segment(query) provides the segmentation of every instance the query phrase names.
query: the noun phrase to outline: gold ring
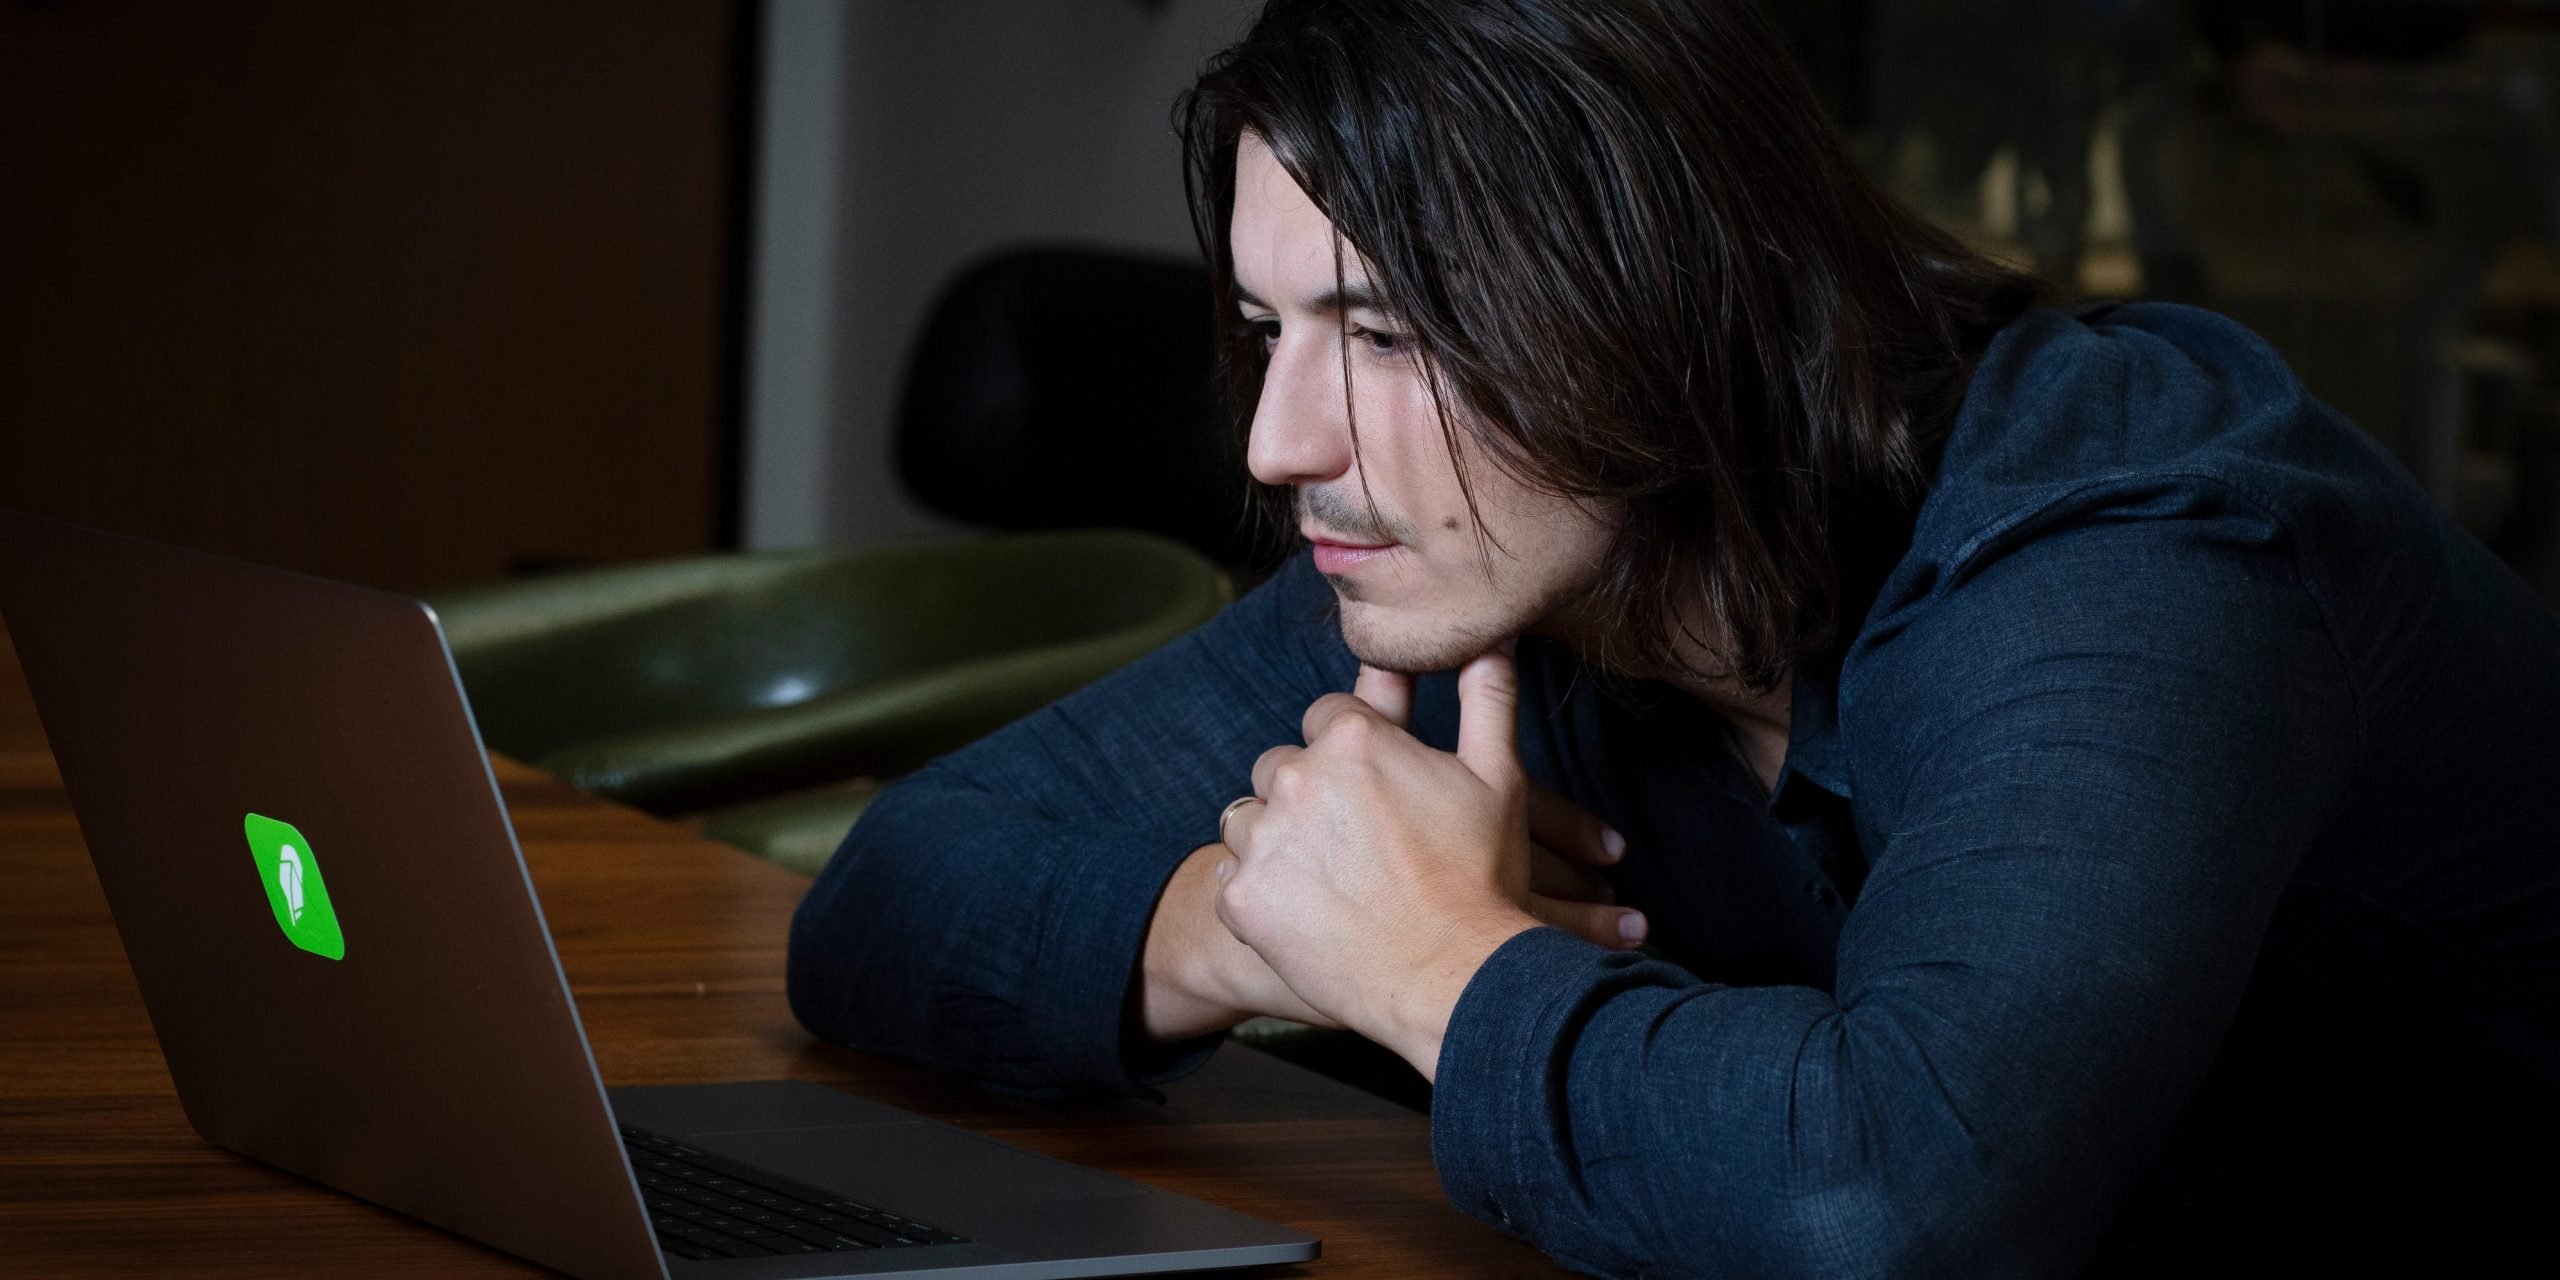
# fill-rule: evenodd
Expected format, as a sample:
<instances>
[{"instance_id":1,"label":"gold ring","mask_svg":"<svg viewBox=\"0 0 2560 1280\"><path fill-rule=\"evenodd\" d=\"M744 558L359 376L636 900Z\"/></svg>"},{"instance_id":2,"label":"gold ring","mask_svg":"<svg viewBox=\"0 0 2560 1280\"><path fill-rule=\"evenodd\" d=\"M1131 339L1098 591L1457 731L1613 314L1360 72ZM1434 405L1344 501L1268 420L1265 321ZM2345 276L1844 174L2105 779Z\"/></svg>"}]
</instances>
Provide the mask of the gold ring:
<instances>
[{"instance_id":1,"label":"gold ring","mask_svg":"<svg viewBox=\"0 0 2560 1280\"><path fill-rule=\"evenodd\" d=\"M1221 812L1217 821L1220 843L1225 844L1227 840L1227 827L1232 816L1243 806L1250 803L1262 803L1262 798L1255 795L1247 795L1230 802Z\"/></svg>"}]
</instances>

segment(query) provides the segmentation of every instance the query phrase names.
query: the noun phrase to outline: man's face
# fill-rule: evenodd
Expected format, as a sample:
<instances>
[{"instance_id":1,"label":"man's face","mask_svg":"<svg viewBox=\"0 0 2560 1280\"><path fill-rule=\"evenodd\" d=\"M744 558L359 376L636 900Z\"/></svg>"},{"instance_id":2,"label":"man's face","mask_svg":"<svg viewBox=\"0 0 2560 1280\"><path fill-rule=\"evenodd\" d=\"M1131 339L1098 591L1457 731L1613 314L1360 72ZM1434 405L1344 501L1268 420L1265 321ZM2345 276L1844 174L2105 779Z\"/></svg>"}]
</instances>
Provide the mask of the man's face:
<instances>
[{"instance_id":1,"label":"man's face","mask_svg":"<svg viewBox=\"0 0 2560 1280\"><path fill-rule=\"evenodd\" d=\"M1299 530L1314 546L1316 566L1339 594L1344 641L1364 663L1414 673L1452 668L1509 636L1542 627L1592 581L1609 535L1607 526L1570 501L1535 492L1479 458L1458 405L1461 455L1453 459L1414 345L1369 294L1367 265L1345 244L1338 277L1334 228L1258 137L1241 139L1230 239L1241 315L1263 335L1270 360L1251 429L1247 463L1257 480L1294 487ZM1458 476L1465 465L1488 541L1479 541Z\"/></svg>"}]
</instances>

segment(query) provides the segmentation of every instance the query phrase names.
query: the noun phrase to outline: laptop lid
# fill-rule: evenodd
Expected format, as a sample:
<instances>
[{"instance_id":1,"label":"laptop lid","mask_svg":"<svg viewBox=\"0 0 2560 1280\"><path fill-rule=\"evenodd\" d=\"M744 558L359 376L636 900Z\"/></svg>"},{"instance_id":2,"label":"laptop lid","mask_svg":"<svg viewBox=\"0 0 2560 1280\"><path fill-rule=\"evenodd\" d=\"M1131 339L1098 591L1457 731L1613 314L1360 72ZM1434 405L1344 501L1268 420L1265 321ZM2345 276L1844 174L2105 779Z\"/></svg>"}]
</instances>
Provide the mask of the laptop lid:
<instances>
[{"instance_id":1,"label":"laptop lid","mask_svg":"<svg viewBox=\"0 0 2560 1280\"><path fill-rule=\"evenodd\" d=\"M208 1141L583 1278L666 1275L542 915L432 611L410 599L0 510L0 605L187 1118Z\"/></svg>"}]
</instances>

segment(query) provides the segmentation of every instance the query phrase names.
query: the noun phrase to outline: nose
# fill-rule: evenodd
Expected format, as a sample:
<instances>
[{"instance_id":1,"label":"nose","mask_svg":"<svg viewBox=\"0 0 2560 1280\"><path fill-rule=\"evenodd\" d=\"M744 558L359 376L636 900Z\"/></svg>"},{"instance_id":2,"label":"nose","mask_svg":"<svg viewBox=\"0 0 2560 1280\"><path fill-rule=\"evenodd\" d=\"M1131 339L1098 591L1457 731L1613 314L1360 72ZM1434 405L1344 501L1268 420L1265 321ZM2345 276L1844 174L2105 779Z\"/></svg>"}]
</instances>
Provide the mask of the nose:
<instances>
[{"instance_id":1,"label":"nose","mask_svg":"<svg viewBox=\"0 0 2560 1280\"><path fill-rule=\"evenodd\" d=\"M1351 468L1353 457L1339 345L1311 331L1321 327L1301 325L1282 334L1267 365L1248 440L1247 463L1253 477L1273 486L1320 483L1341 477Z\"/></svg>"}]
</instances>

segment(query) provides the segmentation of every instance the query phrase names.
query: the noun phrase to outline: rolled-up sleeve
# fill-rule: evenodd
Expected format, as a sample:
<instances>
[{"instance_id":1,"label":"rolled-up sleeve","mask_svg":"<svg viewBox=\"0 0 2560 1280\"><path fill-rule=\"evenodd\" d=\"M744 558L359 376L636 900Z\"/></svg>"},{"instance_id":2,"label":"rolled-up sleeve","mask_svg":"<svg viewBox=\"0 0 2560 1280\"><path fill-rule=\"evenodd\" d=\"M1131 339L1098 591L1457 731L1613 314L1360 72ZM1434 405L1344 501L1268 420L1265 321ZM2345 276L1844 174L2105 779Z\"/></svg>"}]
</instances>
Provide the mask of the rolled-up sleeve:
<instances>
[{"instance_id":1,"label":"rolled-up sleeve","mask_svg":"<svg viewBox=\"0 0 2560 1280\"><path fill-rule=\"evenodd\" d=\"M1542 928L1509 941L1470 981L1444 1037L1433 1118L1435 1154L1451 1200L1584 1271L1611 1276L2054 1275L2084 1264L2193 1094L2230 1023L2283 886L2347 785L2360 730L2355 691L2282 525L2236 494L2201 483L2098 499L2084 494L1990 530L1879 606L1843 675L1841 713L1872 870L1842 929L1835 987L1736 987Z\"/></svg>"},{"instance_id":2,"label":"rolled-up sleeve","mask_svg":"<svg viewBox=\"0 0 2560 1280\"><path fill-rule=\"evenodd\" d=\"M1215 840L1219 808L1250 788L1250 763L1265 747L1295 739L1303 708L1328 689L1348 688L1355 668L1329 612L1331 593L1303 556L1209 623L1140 661L898 782L875 802L813 885L792 922L788 968L790 1004L806 1028L829 1040L972 1076L1007 1091L1136 1093L1195 1067L1216 1041L1154 1046L1131 1034L1130 1002L1148 925L1165 882L1187 853Z\"/></svg>"}]
</instances>

